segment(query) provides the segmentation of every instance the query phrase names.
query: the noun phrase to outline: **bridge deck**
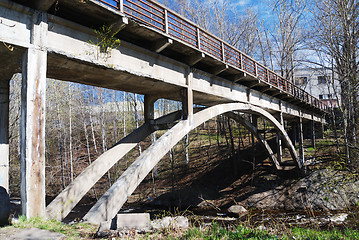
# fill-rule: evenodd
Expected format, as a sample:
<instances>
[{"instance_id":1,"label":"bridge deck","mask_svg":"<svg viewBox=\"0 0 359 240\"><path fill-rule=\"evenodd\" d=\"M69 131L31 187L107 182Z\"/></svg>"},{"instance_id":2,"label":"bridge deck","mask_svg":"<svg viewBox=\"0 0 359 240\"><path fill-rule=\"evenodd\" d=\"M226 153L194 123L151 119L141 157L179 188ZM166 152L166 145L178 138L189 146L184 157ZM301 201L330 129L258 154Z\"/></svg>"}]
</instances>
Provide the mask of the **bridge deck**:
<instances>
[{"instance_id":1,"label":"bridge deck","mask_svg":"<svg viewBox=\"0 0 359 240\"><path fill-rule=\"evenodd\" d=\"M81 0L63 0L49 6L46 10L50 13L91 28L99 28L104 25L116 27L122 16L127 16L131 20L115 37L142 47L159 52L163 55L218 76L229 81L243 85L283 100L292 103L319 113L327 110L327 106L319 100L246 55L224 41L209 33L185 18L152 0L89 0L85 2ZM46 6L46 2L51 2L51 0L38 0L31 2L20 0L14 0L22 4L32 4L31 8L39 5ZM133 89L126 89L132 92Z\"/></svg>"}]
</instances>

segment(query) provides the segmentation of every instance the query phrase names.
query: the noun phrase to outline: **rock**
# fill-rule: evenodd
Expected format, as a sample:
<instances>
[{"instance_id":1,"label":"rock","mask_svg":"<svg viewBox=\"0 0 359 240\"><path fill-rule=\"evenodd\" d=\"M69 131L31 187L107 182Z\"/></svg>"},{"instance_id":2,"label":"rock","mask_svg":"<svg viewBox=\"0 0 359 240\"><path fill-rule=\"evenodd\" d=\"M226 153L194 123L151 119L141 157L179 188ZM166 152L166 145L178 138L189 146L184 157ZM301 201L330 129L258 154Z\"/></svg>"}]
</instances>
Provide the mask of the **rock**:
<instances>
[{"instance_id":1,"label":"rock","mask_svg":"<svg viewBox=\"0 0 359 240\"><path fill-rule=\"evenodd\" d=\"M347 209L348 206L356 206L359 201L359 181L348 178L345 172L334 171L329 169L322 169L311 172L310 174L299 180L287 180L285 184L282 184L282 187L277 187L270 189L262 189L258 193L251 195L240 203L247 208L291 210L304 210L309 209L330 211Z\"/></svg>"},{"instance_id":2,"label":"rock","mask_svg":"<svg viewBox=\"0 0 359 240\"><path fill-rule=\"evenodd\" d=\"M240 205L232 205L227 211L232 214L237 215L235 216L241 217L247 214L248 212L249 211L242 206Z\"/></svg>"},{"instance_id":3,"label":"rock","mask_svg":"<svg viewBox=\"0 0 359 240\"><path fill-rule=\"evenodd\" d=\"M344 222L348 216L348 214L346 213L339 213L341 214L337 214L330 218L330 221L337 224L340 224Z\"/></svg>"},{"instance_id":4,"label":"rock","mask_svg":"<svg viewBox=\"0 0 359 240\"><path fill-rule=\"evenodd\" d=\"M9 219L11 211L10 203L10 199L6 189L0 186L0 222L0 226L8 225L9 223Z\"/></svg>"},{"instance_id":5,"label":"rock","mask_svg":"<svg viewBox=\"0 0 359 240\"><path fill-rule=\"evenodd\" d=\"M261 225L256 228L260 231L265 231L267 228L265 226Z\"/></svg>"},{"instance_id":6,"label":"rock","mask_svg":"<svg viewBox=\"0 0 359 240\"><path fill-rule=\"evenodd\" d=\"M179 217L165 217L161 219L158 219L151 221L152 228L155 229L160 230L169 228L178 229L178 228L185 229L189 227L189 222L187 218L182 216L177 216Z\"/></svg>"}]
</instances>

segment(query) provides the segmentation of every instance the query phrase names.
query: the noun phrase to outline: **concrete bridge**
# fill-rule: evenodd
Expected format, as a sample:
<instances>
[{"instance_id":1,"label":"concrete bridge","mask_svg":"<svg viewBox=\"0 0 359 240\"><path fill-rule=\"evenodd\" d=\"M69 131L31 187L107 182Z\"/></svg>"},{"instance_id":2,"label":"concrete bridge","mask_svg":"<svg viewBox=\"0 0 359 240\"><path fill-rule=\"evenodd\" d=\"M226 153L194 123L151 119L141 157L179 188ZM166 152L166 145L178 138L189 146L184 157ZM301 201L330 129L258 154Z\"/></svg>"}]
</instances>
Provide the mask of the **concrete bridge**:
<instances>
[{"instance_id":1,"label":"concrete bridge","mask_svg":"<svg viewBox=\"0 0 359 240\"><path fill-rule=\"evenodd\" d=\"M313 132L316 124L323 124L327 107L320 101L220 39L205 31L176 13L153 1L143 0L104 1L100 0L32 0L0 0L0 104L0 167L1 185L8 190L9 146L8 136L9 120L9 81L14 73L22 72L21 135L21 193L23 214L29 217L40 216L62 220L89 190L107 171L139 142L158 129L169 130L140 156L99 200L83 219L95 223L112 219L143 179L170 149L187 133L209 119L224 114L240 122L254 134L267 151L274 167L279 170L300 169L304 166L303 141L303 128L310 126ZM145 96L145 124L126 137L96 160L46 207L45 202L45 104L46 78L51 78L142 94ZM154 102L160 98L182 101L182 110L154 120ZM270 147L265 138L258 130L256 120L259 116L272 123L277 131L277 155ZM109 32L105 37L111 40L121 39L121 44L109 50L100 42L94 30L104 26ZM299 128L299 154L295 149L292 138L288 136L284 121ZM290 164L282 162L282 143L289 148L292 159ZM241 113L252 114L252 122L245 120ZM197 109L192 108L195 104L205 107Z\"/></svg>"}]
</instances>

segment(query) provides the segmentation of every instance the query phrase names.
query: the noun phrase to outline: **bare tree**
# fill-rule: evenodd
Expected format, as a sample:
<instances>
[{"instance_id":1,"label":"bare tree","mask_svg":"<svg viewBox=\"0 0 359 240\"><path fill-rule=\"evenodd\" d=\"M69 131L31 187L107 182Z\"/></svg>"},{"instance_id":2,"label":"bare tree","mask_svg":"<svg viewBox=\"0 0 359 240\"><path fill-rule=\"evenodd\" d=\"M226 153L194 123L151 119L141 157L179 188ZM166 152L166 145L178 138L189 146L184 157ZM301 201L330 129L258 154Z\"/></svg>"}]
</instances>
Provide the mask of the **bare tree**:
<instances>
[{"instance_id":1,"label":"bare tree","mask_svg":"<svg viewBox=\"0 0 359 240\"><path fill-rule=\"evenodd\" d=\"M313 36L314 42L312 46L316 49L322 59L326 62L325 67L330 68L337 74L341 89L341 97L342 103L340 108L343 118L344 139L346 152L346 159L349 164L355 164L358 168L358 152L357 139L358 131L357 127L358 121L358 85L359 81L358 74L358 62L357 58L359 42L359 2L356 0L314 0L315 6L313 26Z\"/></svg>"},{"instance_id":2,"label":"bare tree","mask_svg":"<svg viewBox=\"0 0 359 240\"><path fill-rule=\"evenodd\" d=\"M294 70L297 65L301 64L302 59L301 52L304 47L304 41L307 36L305 25L306 1L302 0L289 1L283 0L270 0L268 6L272 8L274 15L273 24L268 28L263 24L258 32L258 37L260 41L261 52L262 58L265 64L269 62L272 69L276 68L280 70L280 74L285 78L294 82Z\"/></svg>"}]
</instances>

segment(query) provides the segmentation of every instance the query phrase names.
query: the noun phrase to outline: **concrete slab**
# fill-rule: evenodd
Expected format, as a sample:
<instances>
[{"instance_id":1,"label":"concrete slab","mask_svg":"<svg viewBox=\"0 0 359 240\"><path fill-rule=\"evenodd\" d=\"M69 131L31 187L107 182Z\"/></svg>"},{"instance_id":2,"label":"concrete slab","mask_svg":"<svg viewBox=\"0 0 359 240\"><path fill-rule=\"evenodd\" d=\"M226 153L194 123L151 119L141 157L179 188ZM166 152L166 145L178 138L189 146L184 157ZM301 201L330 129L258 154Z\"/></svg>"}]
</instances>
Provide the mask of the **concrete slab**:
<instances>
[{"instance_id":1,"label":"concrete slab","mask_svg":"<svg viewBox=\"0 0 359 240\"><path fill-rule=\"evenodd\" d=\"M35 228L30 228L32 229L17 229L16 233L15 234L9 233L9 235L7 234L1 234L0 236L0 240L50 240L58 240L65 239L65 235L58 233L48 231Z\"/></svg>"},{"instance_id":2,"label":"concrete slab","mask_svg":"<svg viewBox=\"0 0 359 240\"><path fill-rule=\"evenodd\" d=\"M130 229L143 230L145 231L150 229L151 228L150 215L149 213L130 213L128 214L118 214L117 217L117 229L121 230L124 229Z\"/></svg>"}]
</instances>

